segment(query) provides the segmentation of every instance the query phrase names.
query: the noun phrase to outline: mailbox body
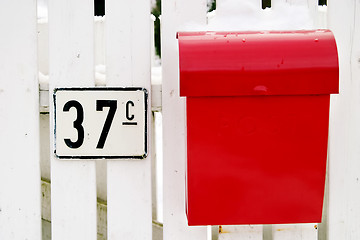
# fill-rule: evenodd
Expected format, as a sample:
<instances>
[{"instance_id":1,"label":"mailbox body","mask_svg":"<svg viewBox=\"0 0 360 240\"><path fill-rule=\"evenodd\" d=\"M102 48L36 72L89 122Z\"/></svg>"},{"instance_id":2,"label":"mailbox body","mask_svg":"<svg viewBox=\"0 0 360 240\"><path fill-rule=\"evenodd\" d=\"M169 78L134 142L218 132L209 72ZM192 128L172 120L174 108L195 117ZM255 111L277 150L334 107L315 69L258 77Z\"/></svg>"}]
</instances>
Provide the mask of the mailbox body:
<instances>
[{"instance_id":1,"label":"mailbox body","mask_svg":"<svg viewBox=\"0 0 360 240\"><path fill-rule=\"evenodd\" d=\"M326 169L330 93L338 93L338 62L336 44L331 32L326 30L314 31L274 32L213 32L179 33L180 95L186 97L187 131L186 209L189 225L264 224L321 222Z\"/></svg>"}]
</instances>

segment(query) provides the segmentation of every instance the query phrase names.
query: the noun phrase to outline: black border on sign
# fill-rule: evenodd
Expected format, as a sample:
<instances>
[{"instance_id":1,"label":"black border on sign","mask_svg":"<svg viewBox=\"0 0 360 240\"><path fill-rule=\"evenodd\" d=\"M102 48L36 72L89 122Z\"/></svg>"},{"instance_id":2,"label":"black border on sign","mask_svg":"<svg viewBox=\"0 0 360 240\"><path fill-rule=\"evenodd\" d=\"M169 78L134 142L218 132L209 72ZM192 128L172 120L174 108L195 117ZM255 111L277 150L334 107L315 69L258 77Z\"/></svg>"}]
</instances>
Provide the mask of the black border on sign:
<instances>
[{"instance_id":1,"label":"black border on sign","mask_svg":"<svg viewBox=\"0 0 360 240\"><path fill-rule=\"evenodd\" d=\"M54 153L57 158L62 159L104 159L102 160L111 159L120 159L124 160L129 159L129 160L134 159L145 159L148 155L148 92L146 88L138 87L75 87L71 88L62 87L58 88L54 88L53 94L54 110ZM56 93L59 91L105 91L144 91L145 117L145 138L144 140L145 146L143 155L133 156L59 156L56 152Z\"/></svg>"}]
</instances>

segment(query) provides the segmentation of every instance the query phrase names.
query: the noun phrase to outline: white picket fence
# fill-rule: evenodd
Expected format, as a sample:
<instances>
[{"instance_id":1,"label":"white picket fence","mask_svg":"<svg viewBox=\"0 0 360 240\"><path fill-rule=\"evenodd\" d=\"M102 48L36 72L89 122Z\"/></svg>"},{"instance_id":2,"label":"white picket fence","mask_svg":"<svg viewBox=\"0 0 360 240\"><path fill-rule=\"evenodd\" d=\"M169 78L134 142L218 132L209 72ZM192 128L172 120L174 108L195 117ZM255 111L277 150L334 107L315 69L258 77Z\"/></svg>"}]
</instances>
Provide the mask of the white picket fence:
<instances>
[{"instance_id":1,"label":"white picket fence","mask_svg":"<svg viewBox=\"0 0 360 240\"><path fill-rule=\"evenodd\" d=\"M340 68L340 94L331 96L328 172L322 223L279 225L188 227L185 214L185 100L179 97L178 80L178 55L176 33L190 23L198 29L207 22L206 0L162 0L162 85L151 80L152 25L149 0L106 0L106 18L98 19L94 22L93 0L50 0L48 8L49 20L37 20L36 1L22 0L0 1L0 124L0 240L25 239L83 240L102 239L204 240L208 239L309 240L360 239L360 125L360 27L360 0L329 0L327 9L317 7L317 0L273 0L274 9L282 1L296 6L305 4L318 27L327 27L334 32L338 47ZM114 160L92 161L87 160L61 161L54 157L52 90L56 87L94 86L105 84L109 86L135 86L149 89L153 112L149 111L149 157L140 161L118 161ZM156 222L156 156L161 154L155 149L154 112L162 111L163 153L163 225ZM260 0L246 0L257 3L260 10ZM219 6L227 0L216 0ZM222 194L218 190L214 188L214 194ZM106 72L103 68L99 64L106 65Z\"/></svg>"}]
</instances>

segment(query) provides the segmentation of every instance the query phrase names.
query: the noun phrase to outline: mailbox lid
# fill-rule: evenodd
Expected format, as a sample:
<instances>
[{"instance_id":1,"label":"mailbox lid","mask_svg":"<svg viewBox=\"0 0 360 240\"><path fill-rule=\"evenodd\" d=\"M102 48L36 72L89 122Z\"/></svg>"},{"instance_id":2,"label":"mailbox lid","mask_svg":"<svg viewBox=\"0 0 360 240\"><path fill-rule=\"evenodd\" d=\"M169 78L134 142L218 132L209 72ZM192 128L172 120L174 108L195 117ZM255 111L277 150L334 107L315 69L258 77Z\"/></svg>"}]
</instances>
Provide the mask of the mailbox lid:
<instances>
[{"instance_id":1,"label":"mailbox lid","mask_svg":"<svg viewBox=\"0 0 360 240\"><path fill-rule=\"evenodd\" d=\"M298 95L339 93L339 73L337 49L334 37L330 30L304 30L300 31L229 32L178 32L179 50L180 84L180 96L225 96L258 95Z\"/></svg>"}]
</instances>

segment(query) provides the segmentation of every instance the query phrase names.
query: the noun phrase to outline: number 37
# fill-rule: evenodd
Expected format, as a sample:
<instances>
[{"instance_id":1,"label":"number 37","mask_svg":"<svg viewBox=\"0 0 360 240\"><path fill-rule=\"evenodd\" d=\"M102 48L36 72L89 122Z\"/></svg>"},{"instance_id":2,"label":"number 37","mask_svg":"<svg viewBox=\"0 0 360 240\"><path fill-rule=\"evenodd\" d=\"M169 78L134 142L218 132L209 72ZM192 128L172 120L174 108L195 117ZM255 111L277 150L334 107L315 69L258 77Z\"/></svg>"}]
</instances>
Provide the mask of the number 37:
<instances>
[{"instance_id":1,"label":"number 37","mask_svg":"<svg viewBox=\"0 0 360 240\"><path fill-rule=\"evenodd\" d=\"M63 110L64 112L68 112L71 108L75 108L77 113L77 117L73 123L73 127L77 130L77 140L73 141L67 138L64 140L67 146L74 149L79 148L83 144L84 140L84 128L82 124L84 119L84 113L83 106L78 101L74 100L70 100L64 105ZM108 115L107 116L100 136L96 148L99 149L103 149L105 144L106 139L112 123L115 113L117 109L117 100L96 100L96 111L103 111L104 107L109 107ZM129 111L128 109L129 103L134 107L134 103L131 101L127 101L126 117L131 121L134 116L129 117Z\"/></svg>"}]
</instances>

